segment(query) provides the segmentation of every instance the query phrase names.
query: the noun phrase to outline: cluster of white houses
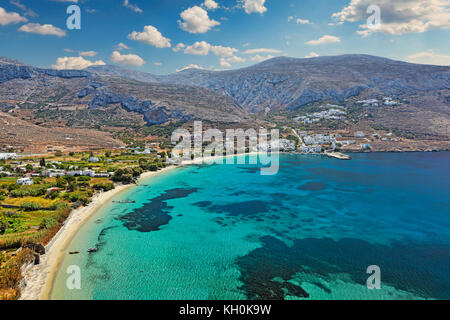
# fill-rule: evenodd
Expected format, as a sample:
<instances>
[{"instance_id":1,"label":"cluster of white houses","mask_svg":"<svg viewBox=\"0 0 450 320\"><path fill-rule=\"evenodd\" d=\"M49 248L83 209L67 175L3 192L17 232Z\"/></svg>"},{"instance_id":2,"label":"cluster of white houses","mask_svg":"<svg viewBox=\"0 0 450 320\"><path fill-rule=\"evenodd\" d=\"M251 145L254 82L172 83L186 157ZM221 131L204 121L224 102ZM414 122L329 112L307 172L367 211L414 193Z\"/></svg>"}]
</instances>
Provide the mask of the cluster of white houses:
<instances>
[{"instance_id":1,"label":"cluster of white houses","mask_svg":"<svg viewBox=\"0 0 450 320\"><path fill-rule=\"evenodd\" d=\"M322 120L342 120L346 117L346 113L344 110L338 109L331 109L323 111L313 113L298 117L293 120L297 121L301 121L305 124L311 124L319 122Z\"/></svg>"},{"instance_id":2,"label":"cluster of white houses","mask_svg":"<svg viewBox=\"0 0 450 320\"><path fill-rule=\"evenodd\" d=\"M332 151L336 149L338 145L343 146L347 146L356 144L356 140L338 140L335 138L342 138L342 136L338 134L328 134L330 135L322 134L312 134L308 135L307 132L298 132L302 139L302 143L298 150L299 152L306 153L321 153L325 150L330 150ZM362 151L369 150L371 149L371 145L367 143L361 143L360 147ZM366 136L364 132L359 131L354 134L355 138L363 138Z\"/></svg>"},{"instance_id":3,"label":"cluster of white houses","mask_svg":"<svg viewBox=\"0 0 450 320\"><path fill-rule=\"evenodd\" d=\"M304 135L302 138L303 142L299 149L300 152L305 153L319 153L323 152L323 145L329 146L333 151L336 147L336 135L315 134L310 135Z\"/></svg>"},{"instance_id":4,"label":"cluster of white houses","mask_svg":"<svg viewBox=\"0 0 450 320\"><path fill-rule=\"evenodd\" d=\"M69 171L56 169L52 169L50 170L45 170L42 175L45 176L49 177L70 176L79 176L100 177L110 177L112 173L106 172L94 172L96 171L90 169L72 170Z\"/></svg>"},{"instance_id":5,"label":"cluster of white houses","mask_svg":"<svg viewBox=\"0 0 450 320\"><path fill-rule=\"evenodd\" d=\"M33 179L29 177L25 177L17 179L17 184L20 185L32 185L33 183Z\"/></svg>"},{"instance_id":6,"label":"cluster of white houses","mask_svg":"<svg viewBox=\"0 0 450 320\"><path fill-rule=\"evenodd\" d=\"M380 101L377 99L369 99L358 101L356 103L363 106L364 107L379 107L380 105L391 106L397 106L399 103L395 101L390 97L383 97L382 101Z\"/></svg>"},{"instance_id":7,"label":"cluster of white houses","mask_svg":"<svg viewBox=\"0 0 450 320\"><path fill-rule=\"evenodd\" d=\"M113 174L106 172L96 172L92 170L88 169L82 170L76 170L68 171L53 169L55 170L46 170L41 174L44 176L49 177L72 176L78 176L101 177L109 177ZM17 184L20 185L32 185L33 181L32 177L24 177L17 179Z\"/></svg>"},{"instance_id":8,"label":"cluster of white houses","mask_svg":"<svg viewBox=\"0 0 450 320\"><path fill-rule=\"evenodd\" d=\"M18 157L16 153L0 153L0 160L4 160L17 159L17 157Z\"/></svg>"}]
</instances>

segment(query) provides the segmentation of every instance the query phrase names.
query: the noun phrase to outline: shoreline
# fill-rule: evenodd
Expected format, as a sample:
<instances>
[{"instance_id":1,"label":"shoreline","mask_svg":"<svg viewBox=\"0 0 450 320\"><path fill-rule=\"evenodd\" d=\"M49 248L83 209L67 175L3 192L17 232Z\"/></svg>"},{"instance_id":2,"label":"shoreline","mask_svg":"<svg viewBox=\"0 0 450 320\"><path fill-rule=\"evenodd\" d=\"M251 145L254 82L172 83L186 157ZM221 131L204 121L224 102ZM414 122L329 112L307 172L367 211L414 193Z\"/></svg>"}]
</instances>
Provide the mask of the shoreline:
<instances>
[{"instance_id":1,"label":"shoreline","mask_svg":"<svg viewBox=\"0 0 450 320\"><path fill-rule=\"evenodd\" d=\"M187 165L202 164L213 164L218 160L230 157L254 155L259 156L259 152L253 152L244 154L206 157L192 160L185 160L176 165L172 164L156 172L144 172L137 180L136 184L120 185L111 191L98 193L93 196L90 205L73 210L60 229L46 246L46 253L41 256L40 264L27 267L22 280L23 288L19 300L48 300L50 296L55 278L58 270L66 252L65 251L73 238L84 224L104 205L119 194L136 186L143 180ZM292 153L302 155L316 155L327 156L327 154L314 154Z\"/></svg>"},{"instance_id":2,"label":"shoreline","mask_svg":"<svg viewBox=\"0 0 450 320\"><path fill-rule=\"evenodd\" d=\"M73 238L84 224L104 205L113 198L121 193L134 187L143 180L186 165L209 163L209 161L224 159L228 157L234 157L239 155L228 155L224 156L214 156L189 160L183 160L177 165L170 165L158 171L152 172L144 172L138 179L136 184L120 185L114 189L107 192L102 192L97 194L92 197L91 202L88 206L79 208L72 211L60 229L46 246L46 253L40 257L40 263L27 268L22 280L23 288L19 300L49 300L56 274L64 257L65 251ZM259 153L250 153L244 155L256 155Z\"/></svg>"},{"instance_id":3,"label":"shoreline","mask_svg":"<svg viewBox=\"0 0 450 320\"><path fill-rule=\"evenodd\" d=\"M107 192L102 192L97 194L92 197L91 202L88 206L79 208L72 211L58 232L46 246L46 253L41 256L40 264L32 266L24 275L22 282L25 286L22 291L19 300L48 300L50 296L56 274L64 256L65 250L68 246L73 238L84 224L104 205L113 198L123 192L132 188L136 184L120 185ZM176 168L178 166L169 166L155 172L145 172L139 177L138 182L153 176L155 176Z\"/></svg>"}]
</instances>

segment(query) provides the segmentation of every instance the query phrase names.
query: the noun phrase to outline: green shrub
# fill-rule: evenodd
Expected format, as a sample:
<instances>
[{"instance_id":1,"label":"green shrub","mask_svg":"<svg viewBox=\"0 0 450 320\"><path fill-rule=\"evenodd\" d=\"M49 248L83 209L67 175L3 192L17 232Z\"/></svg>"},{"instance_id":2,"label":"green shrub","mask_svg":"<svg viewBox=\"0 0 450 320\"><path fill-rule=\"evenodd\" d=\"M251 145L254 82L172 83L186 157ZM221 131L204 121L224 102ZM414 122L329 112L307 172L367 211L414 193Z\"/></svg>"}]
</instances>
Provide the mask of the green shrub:
<instances>
[{"instance_id":1,"label":"green shrub","mask_svg":"<svg viewBox=\"0 0 450 320\"><path fill-rule=\"evenodd\" d=\"M12 192L10 191L20 188L20 186L15 183L11 184L9 184L8 187L8 191Z\"/></svg>"},{"instance_id":2,"label":"green shrub","mask_svg":"<svg viewBox=\"0 0 450 320\"><path fill-rule=\"evenodd\" d=\"M89 197L90 197L89 193L73 192L71 193L65 193L63 196L63 198L73 203L80 201L83 204L88 204L90 201Z\"/></svg>"},{"instance_id":3,"label":"green shrub","mask_svg":"<svg viewBox=\"0 0 450 320\"><path fill-rule=\"evenodd\" d=\"M68 204L64 202L58 201L60 202L56 202L52 204L49 208L49 209L59 211L59 210L63 210L68 208Z\"/></svg>"},{"instance_id":4,"label":"green shrub","mask_svg":"<svg viewBox=\"0 0 450 320\"><path fill-rule=\"evenodd\" d=\"M25 197L29 196L36 197L43 196L46 192L47 188L44 186L23 186L18 188L11 191L10 190L10 195L13 197Z\"/></svg>"},{"instance_id":5,"label":"green shrub","mask_svg":"<svg viewBox=\"0 0 450 320\"><path fill-rule=\"evenodd\" d=\"M7 228L8 228L8 223L5 221L0 221L0 234L4 234L5 233ZM1 265L1 260L0 263Z\"/></svg>"},{"instance_id":6,"label":"green shrub","mask_svg":"<svg viewBox=\"0 0 450 320\"><path fill-rule=\"evenodd\" d=\"M111 179L116 182L120 182L124 184L129 184L133 182L135 177L139 176L143 171L142 168L138 167L139 168L120 168L115 171L114 174Z\"/></svg>"},{"instance_id":7,"label":"green shrub","mask_svg":"<svg viewBox=\"0 0 450 320\"><path fill-rule=\"evenodd\" d=\"M48 229L56 225L56 220L52 218L44 218L41 222L39 226L40 229Z\"/></svg>"},{"instance_id":8,"label":"green shrub","mask_svg":"<svg viewBox=\"0 0 450 320\"><path fill-rule=\"evenodd\" d=\"M23 202L20 207L22 210L27 211L36 211L41 209L41 207L38 203L32 202Z\"/></svg>"},{"instance_id":9,"label":"green shrub","mask_svg":"<svg viewBox=\"0 0 450 320\"><path fill-rule=\"evenodd\" d=\"M87 188L91 185L87 182L81 182L77 184L78 188Z\"/></svg>"},{"instance_id":10,"label":"green shrub","mask_svg":"<svg viewBox=\"0 0 450 320\"><path fill-rule=\"evenodd\" d=\"M77 180L76 179L75 177L70 175L67 175L62 178L66 181L66 182L70 184L71 183Z\"/></svg>"},{"instance_id":11,"label":"green shrub","mask_svg":"<svg viewBox=\"0 0 450 320\"><path fill-rule=\"evenodd\" d=\"M100 184L102 183L98 183L93 185L93 188L97 190L109 191L115 188L114 184L112 183Z\"/></svg>"},{"instance_id":12,"label":"green shrub","mask_svg":"<svg viewBox=\"0 0 450 320\"><path fill-rule=\"evenodd\" d=\"M47 196L49 198L53 200L57 198L59 194L59 191L57 190L53 190L49 192Z\"/></svg>"},{"instance_id":13,"label":"green shrub","mask_svg":"<svg viewBox=\"0 0 450 320\"><path fill-rule=\"evenodd\" d=\"M83 205L83 202L79 201L77 201L73 203L71 207L72 209L76 209Z\"/></svg>"}]
</instances>

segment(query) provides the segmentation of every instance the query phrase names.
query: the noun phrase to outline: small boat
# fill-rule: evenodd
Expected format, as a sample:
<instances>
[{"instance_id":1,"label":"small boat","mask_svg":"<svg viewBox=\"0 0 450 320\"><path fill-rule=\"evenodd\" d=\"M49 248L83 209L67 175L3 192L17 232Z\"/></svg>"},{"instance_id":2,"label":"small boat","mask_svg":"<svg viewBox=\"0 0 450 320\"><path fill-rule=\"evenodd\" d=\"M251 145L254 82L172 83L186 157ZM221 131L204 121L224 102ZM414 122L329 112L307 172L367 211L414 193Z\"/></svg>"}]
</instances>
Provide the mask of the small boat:
<instances>
[{"instance_id":1,"label":"small boat","mask_svg":"<svg viewBox=\"0 0 450 320\"><path fill-rule=\"evenodd\" d=\"M94 248L90 248L89 247L88 252L97 252L98 250L99 249L95 247Z\"/></svg>"},{"instance_id":2,"label":"small boat","mask_svg":"<svg viewBox=\"0 0 450 320\"><path fill-rule=\"evenodd\" d=\"M78 254L81 252L77 251L72 251L68 253L71 255Z\"/></svg>"}]
</instances>

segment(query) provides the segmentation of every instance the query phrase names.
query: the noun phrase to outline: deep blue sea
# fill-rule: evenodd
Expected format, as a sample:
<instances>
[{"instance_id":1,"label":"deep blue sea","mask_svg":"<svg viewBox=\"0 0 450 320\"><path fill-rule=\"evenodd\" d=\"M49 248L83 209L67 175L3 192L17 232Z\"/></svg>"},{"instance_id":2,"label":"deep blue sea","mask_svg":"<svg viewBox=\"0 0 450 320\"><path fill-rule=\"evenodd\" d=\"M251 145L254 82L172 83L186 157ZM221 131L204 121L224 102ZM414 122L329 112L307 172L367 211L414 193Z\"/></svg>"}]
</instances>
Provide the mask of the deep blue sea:
<instances>
[{"instance_id":1,"label":"deep blue sea","mask_svg":"<svg viewBox=\"0 0 450 320\"><path fill-rule=\"evenodd\" d=\"M117 196L114 200L135 200L136 204L110 203L97 212L79 231L67 249L52 290L51 299L391 299L450 299L450 152L436 153L375 153L353 154L351 162L310 155L281 155L279 174L272 176L262 176L258 165L194 165L175 169L151 178ZM72 265L80 266L81 273L81 290L70 290L66 288L67 268ZM365 272L369 265L378 265L381 271L381 290L369 290L365 284L370 275ZM98 253L87 253L89 247L99 247ZM76 256L67 253L74 250L82 252Z\"/></svg>"}]
</instances>

